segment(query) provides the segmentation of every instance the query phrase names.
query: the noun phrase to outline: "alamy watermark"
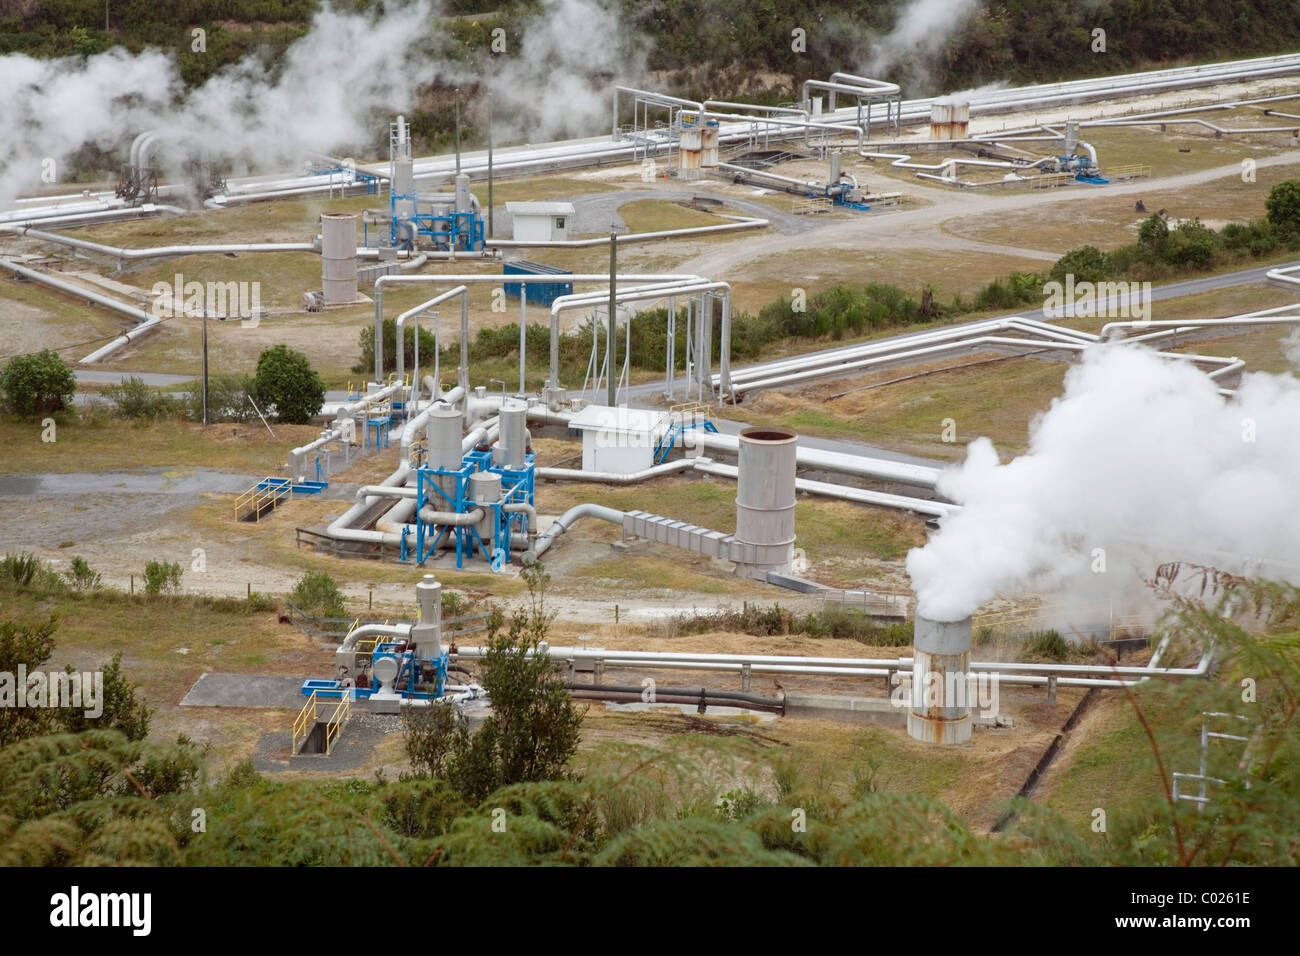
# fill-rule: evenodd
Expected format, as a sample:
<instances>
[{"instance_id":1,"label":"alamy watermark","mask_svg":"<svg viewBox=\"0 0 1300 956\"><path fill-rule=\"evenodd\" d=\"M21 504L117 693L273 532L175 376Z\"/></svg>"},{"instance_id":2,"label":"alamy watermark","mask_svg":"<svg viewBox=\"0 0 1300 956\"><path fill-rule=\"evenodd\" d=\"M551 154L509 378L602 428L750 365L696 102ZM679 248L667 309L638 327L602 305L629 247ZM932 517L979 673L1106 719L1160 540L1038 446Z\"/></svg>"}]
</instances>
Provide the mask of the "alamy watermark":
<instances>
[{"instance_id":1,"label":"alamy watermark","mask_svg":"<svg viewBox=\"0 0 1300 956\"><path fill-rule=\"evenodd\" d=\"M154 283L150 292L154 297L150 307L151 315L160 318L171 318L177 316L200 317L204 315L221 319L239 318L243 327L256 328L262 315L260 281L200 282L196 280L186 281L184 275L177 273L172 282L162 281Z\"/></svg>"},{"instance_id":2,"label":"alamy watermark","mask_svg":"<svg viewBox=\"0 0 1300 956\"><path fill-rule=\"evenodd\" d=\"M94 719L103 715L103 671L81 673L28 671L25 664L19 664L17 673L0 670L0 707L31 708L60 708L83 709L85 718Z\"/></svg>"},{"instance_id":3,"label":"alamy watermark","mask_svg":"<svg viewBox=\"0 0 1300 956\"><path fill-rule=\"evenodd\" d=\"M937 707L978 709L981 718L993 718L998 715L1000 702L999 675L994 671L927 671L919 681L907 672L893 674L895 685L889 694L892 706L900 708L909 707L918 710Z\"/></svg>"},{"instance_id":4,"label":"alamy watermark","mask_svg":"<svg viewBox=\"0 0 1300 956\"><path fill-rule=\"evenodd\" d=\"M1045 297L1044 314L1048 319L1058 319L1073 316L1096 316L1112 318L1126 318L1149 323L1151 316L1151 283L1122 281L1100 282L1076 282L1074 274L1067 274L1064 283L1054 280L1044 283L1043 292Z\"/></svg>"}]
</instances>

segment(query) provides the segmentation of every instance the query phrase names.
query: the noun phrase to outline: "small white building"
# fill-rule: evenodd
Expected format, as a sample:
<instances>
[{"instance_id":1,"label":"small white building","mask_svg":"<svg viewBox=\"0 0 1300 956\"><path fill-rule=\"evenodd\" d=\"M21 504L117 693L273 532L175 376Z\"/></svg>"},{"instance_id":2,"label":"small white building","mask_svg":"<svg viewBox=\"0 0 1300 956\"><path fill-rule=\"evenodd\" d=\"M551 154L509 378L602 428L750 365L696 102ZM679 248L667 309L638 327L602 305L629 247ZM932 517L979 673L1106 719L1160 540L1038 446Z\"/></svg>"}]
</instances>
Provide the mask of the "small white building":
<instances>
[{"instance_id":1,"label":"small white building","mask_svg":"<svg viewBox=\"0 0 1300 956\"><path fill-rule=\"evenodd\" d=\"M628 475L652 467L656 444L667 428L665 412L657 410L597 405L587 405L570 419L569 428L582 432L583 446L582 470Z\"/></svg>"},{"instance_id":2,"label":"small white building","mask_svg":"<svg viewBox=\"0 0 1300 956\"><path fill-rule=\"evenodd\" d=\"M543 201L506 202L507 211L512 215L514 240L528 241L562 241L568 239L569 226L575 211L572 203Z\"/></svg>"}]
</instances>

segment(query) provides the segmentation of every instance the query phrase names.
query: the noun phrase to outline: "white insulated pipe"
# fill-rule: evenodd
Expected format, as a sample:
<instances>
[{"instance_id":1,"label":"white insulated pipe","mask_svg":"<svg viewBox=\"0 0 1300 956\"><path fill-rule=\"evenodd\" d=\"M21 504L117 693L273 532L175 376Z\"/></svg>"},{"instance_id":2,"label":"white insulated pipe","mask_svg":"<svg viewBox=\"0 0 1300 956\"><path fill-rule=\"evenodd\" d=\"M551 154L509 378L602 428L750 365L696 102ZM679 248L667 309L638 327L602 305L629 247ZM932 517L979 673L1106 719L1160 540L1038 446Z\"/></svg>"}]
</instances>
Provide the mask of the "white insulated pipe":
<instances>
[{"instance_id":1,"label":"white insulated pipe","mask_svg":"<svg viewBox=\"0 0 1300 956\"><path fill-rule=\"evenodd\" d=\"M140 324L84 357L82 363L97 362L145 333L158 327L163 321L162 317L150 314L138 308L69 282L7 260L2 260L0 267L31 280L77 297L100 305L137 320Z\"/></svg>"}]
</instances>

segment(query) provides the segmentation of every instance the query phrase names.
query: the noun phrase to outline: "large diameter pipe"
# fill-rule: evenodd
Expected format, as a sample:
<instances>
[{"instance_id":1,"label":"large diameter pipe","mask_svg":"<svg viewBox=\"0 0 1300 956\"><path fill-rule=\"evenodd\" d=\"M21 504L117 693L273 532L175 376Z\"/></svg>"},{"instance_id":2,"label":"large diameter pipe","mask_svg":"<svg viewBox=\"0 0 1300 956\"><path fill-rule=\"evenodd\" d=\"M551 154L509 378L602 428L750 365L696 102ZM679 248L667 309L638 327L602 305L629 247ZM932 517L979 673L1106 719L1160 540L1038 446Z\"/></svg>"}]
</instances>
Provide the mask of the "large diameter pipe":
<instances>
[{"instance_id":1,"label":"large diameter pipe","mask_svg":"<svg viewBox=\"0 0 1300 956\"><path fill-rule=\"evenodd\" d=\"M531 563L539 557L564 533L576 522L585 518L592 517L622 526L625 512L592 503L586 503L571 508L553 522L546 532L538 536L531 560L526 554L524 563Z\"/></svg>"},{"instance_id":2,"label":"large diameter pipe","mask_svg":"<svg viewBox=\"0 0 1300 956\"><path fill-rule=\"evenodd\" d=\"M797 435L787 429L772 427L751 427L740 432L739 446L735 542L740 552L736 557L739 572L743 566L748 576L766 577L768 571L789 572L792 560L795 535L796 463Z\"/></svg>"},{"instance_id":3,"label":"large diameter pipe","mask_svg":"<svg viewBox=\"0 0 1300 956\"><path fill-rule=\"evenodd\" d=\"M971 622L970 617L954 622L933 621L918 614L914 622L913 662L910 706L907 719L908 734L914 739L929 743L956 744L969 741L971 733L971 715L967 693L970 670Z\"/></svg>"},{"instance_id":4,"label":"large diameter pipe","mask_svg":"<svg viewBox=\"0 0 1300 956\"><path fill-rule=\"evenodd\" d=\"M200 254L223 254L277 252L315 252L315 244L308 242L176 245L136 248L116 247L81 239L64 236L28 227L19 231L25 237L56 243L89 252L97 253L123 260L134 260Z\"/></svg>"},{"instance_id":5,"label":"large diameter pipe","mask_svg":"<svg viewBox=\"0 0 1300 956\"><path fill-rule=\"evenodd\" d=\"M502 275L468 274L410 275L387 275L376 278L374 288L375 312L374 336L375 342L375 381L383 381L383 292L386 286L433 282L451 282L469 284L502 283ZM461 366L458 372L461 387L468 387L468 298L462 298ZM681 281L691 279L698 280L702 277L679 274L631 274L618 276L618 281ZM610 277L606 274L577 274L564 277L569 282L607 283ZM511 283L554 282L554 276L540 275L517 275L508 277Z\"/></svg>"},{"instance_id":6,"label":"large diameter pipe","mask_svg":"<svg viewBox=\"0 0 1300 956\"><path fill-rule=\"evenodd\" d=\"M140 324L84 357L83 363L97 362L145 333L158 327L163 322L162 318L85 288L5 259L2 268L36 282L100 305L137 320Z\"/></svg>"}]
</instances>

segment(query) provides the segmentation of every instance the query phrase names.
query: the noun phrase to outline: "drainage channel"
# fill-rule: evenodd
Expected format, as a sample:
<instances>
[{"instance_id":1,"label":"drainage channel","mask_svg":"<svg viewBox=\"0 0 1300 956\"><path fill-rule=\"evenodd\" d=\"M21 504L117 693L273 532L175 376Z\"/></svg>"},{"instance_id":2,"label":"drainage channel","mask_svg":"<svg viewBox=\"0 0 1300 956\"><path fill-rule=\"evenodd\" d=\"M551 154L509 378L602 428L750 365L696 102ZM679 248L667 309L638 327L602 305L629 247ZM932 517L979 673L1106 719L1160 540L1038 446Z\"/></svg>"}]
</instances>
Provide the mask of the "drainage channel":
<instances>
[{"instance_id":1,"label":"drainage channel","mask_svg":"<svg viewBox=\"0 0 1300 956\"><path fill-rule=\"evenodd\" d=\"M1037 785L1058 755L1066 737L1078 724L1086 711L1099 694L1099 688L1093 687L1083 696L1030 773L1017 793L1017 797L1029 799ZM1002 832L1016 817L1018 813L1013 809L1007 811L992 828L992 832Z\"/></svg>"}]
</instances>

